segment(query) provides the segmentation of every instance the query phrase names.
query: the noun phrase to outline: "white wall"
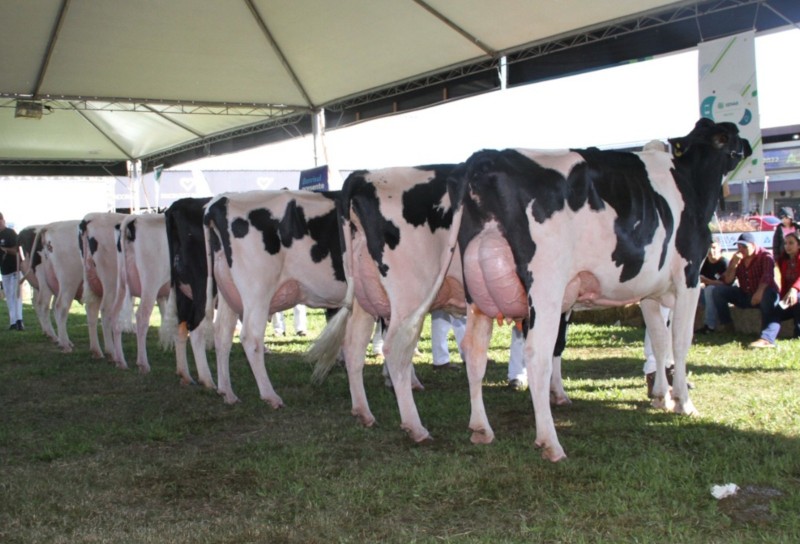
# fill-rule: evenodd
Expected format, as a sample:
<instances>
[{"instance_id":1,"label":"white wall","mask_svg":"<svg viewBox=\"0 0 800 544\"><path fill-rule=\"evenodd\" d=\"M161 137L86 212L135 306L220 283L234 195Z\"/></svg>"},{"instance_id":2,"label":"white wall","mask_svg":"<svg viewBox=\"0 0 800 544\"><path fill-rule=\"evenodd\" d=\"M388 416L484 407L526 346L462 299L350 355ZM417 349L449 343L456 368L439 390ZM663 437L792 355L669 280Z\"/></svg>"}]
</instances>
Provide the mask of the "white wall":
<instances>
[{"instance_id":1,"label":"white wall","mask_svg":"<svg viewBox=\"0 0 800 544\"><path fill-rule=\"evenodd\" d=\"M113 205L113 178L45 178L23 177L0 177L0 212L4 215L6 222L18 232L27 226L65 220L80 219L88 213L109 211Z\"/></svg>"}]
</instances>

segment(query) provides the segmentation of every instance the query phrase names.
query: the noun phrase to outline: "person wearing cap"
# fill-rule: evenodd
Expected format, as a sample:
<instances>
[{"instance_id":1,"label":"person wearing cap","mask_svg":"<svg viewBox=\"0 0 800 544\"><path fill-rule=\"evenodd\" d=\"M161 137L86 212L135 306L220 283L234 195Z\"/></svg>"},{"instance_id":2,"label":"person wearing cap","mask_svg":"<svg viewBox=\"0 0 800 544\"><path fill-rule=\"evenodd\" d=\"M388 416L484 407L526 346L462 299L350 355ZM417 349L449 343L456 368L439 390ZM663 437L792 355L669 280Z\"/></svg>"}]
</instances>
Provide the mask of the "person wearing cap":
<instances>
[{"instance_id":1,"label":"person wearing cap","mask_svg":"<svg viewBox=\"0 0 800 544\"><path fill-rule=\"evenodd\" d=\"M761 313L761 326L762 330L760 338L750 344L750 348L771 348L775 346L775 342L780 329L780 323L776 309L780 291L774 277L775 262L771 254L758 245L752 232L744 232L737 240L738 251L732 256L728 268L723 275L723 285L716 286L712 295L719 322L718 329L732 330L732 320L728 304L731 303L740 308L758 308ZM738 285L732 285L734 280L738 280Z\"/></svg>"},{"instance_id":2,"label":"person wearing cap","mask_svg":"<svg viewBox=\"0 0 800 544\"><path fill-rule=\"evenodd\" d=\"M786 235L793 232L797 232L800 225L794 221L794 210L790 207L784 207L779 210L778 216L782 223L774 230L772 248L775 261L784 254L784 242Z\"/></svg>"}]
</instances>

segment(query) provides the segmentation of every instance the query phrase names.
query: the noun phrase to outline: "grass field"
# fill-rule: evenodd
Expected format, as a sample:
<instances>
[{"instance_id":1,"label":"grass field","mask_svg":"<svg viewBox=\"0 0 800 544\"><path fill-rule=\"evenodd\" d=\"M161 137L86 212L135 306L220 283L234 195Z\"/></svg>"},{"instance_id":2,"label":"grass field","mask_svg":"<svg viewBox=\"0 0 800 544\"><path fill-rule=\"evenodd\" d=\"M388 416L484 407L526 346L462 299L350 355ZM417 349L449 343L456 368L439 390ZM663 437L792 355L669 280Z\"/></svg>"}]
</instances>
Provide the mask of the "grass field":
<instances>
[{"instance_id":1,"label":"grass field","mask_svg":"<svg viewBox=\"0 0 800 544\"><path fill-rule=\"evenodd\" d=\"M107 362L89 358L86 319L76 304L69 325L75 351L64 355L41 334L30 307L25 307L27 332L0 331L0 543L21 543L487 542L720 542L800 542L800 341L781 341L778 350L753 352L742 347L752 338L723 335L704 338L689 352L693 400L702 416L688 419L649 408L641 372L643 330L628 327L572 325L563 366L565 386L574 404L553 410L559 436L569 458L558 465L545 462L534 448L534 417L529 393L505 390L509 329L496 332L483 394L497 440L487 447L469 443L466 372L432 372L428 326L424 331L416 369L427 390L414 395L423 420L435 439L428 445L412 445L401 430L394 395L384 387L378 362L369 358L365 385L378 426L366 430L353 421L345 372L337 368L320 387L310 384L311 367L300 358L311 340L290 336L269 340L268 373L287 407L276 412L261 401L241 348L235 344L231 364L233 386L242 402L228 407L215 392L178 384L173 353L159 350L155 328L151 328L149 376L115 369ZM732 499L716 500L710 486L731 482L743 489ZM312 339L325 323L320 311L309 311ZM125 347L129 363L135 361L135 338L127 334Z\"/></svg>"}]
</instances>

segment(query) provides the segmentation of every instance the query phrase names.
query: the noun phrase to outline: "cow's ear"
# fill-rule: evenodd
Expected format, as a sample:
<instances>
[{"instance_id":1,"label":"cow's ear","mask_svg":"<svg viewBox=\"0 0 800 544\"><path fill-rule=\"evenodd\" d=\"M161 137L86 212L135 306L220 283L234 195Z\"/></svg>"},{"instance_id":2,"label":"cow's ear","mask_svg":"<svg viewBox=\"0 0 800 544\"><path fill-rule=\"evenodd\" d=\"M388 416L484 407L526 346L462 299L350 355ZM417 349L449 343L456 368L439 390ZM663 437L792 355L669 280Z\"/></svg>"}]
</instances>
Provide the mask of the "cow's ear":
<instances>
[{"instance_id":1,"label":"cow's ear","mask_svg":"<svg viewBox=\"0 0 800 544\"><path fill-rule=\"evenodd\" d=\"M680 138L674 138L668 140L670 144L673 154L676 158L680 157L688 151L691 145L689 137L684 137Z\"/></svg>"}]
</instances>

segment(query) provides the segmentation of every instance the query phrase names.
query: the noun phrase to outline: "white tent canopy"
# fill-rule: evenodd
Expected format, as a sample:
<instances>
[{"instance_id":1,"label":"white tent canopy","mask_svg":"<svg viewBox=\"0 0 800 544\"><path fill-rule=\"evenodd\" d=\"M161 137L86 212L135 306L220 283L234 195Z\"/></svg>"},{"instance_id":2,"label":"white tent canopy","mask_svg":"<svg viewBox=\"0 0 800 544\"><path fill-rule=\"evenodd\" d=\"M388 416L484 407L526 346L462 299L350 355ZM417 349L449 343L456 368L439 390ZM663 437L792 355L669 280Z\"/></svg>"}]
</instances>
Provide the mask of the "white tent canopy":
<instances>
[{"instance_id":1,"label":"white tent canopy","mask_svg":"<svg viewBox=\"0 0 800 544\"><path fill-rule=\"evenodd\" d=\"M120 174L127 160L143 159L147 168L162 162L174 163L309 132L311 112L324 108L338 115L341 123L443 101L456 91L463 96L492 89L501 57L520 69L515 81L519 83L651 54L638 46L588 63L543 67L530 63L574 47L623 44L622 36L640 36L647 29L653 50L677 49L699 40L684 29L669 35L665 29L694 28L701 40L754 27L771 28L800 20L796 0L733 0L710 2L658 0L491 0L102 0L5 0L0 3L0 169L0 174L96 168Z\"/></svg>"}]
</instances>

